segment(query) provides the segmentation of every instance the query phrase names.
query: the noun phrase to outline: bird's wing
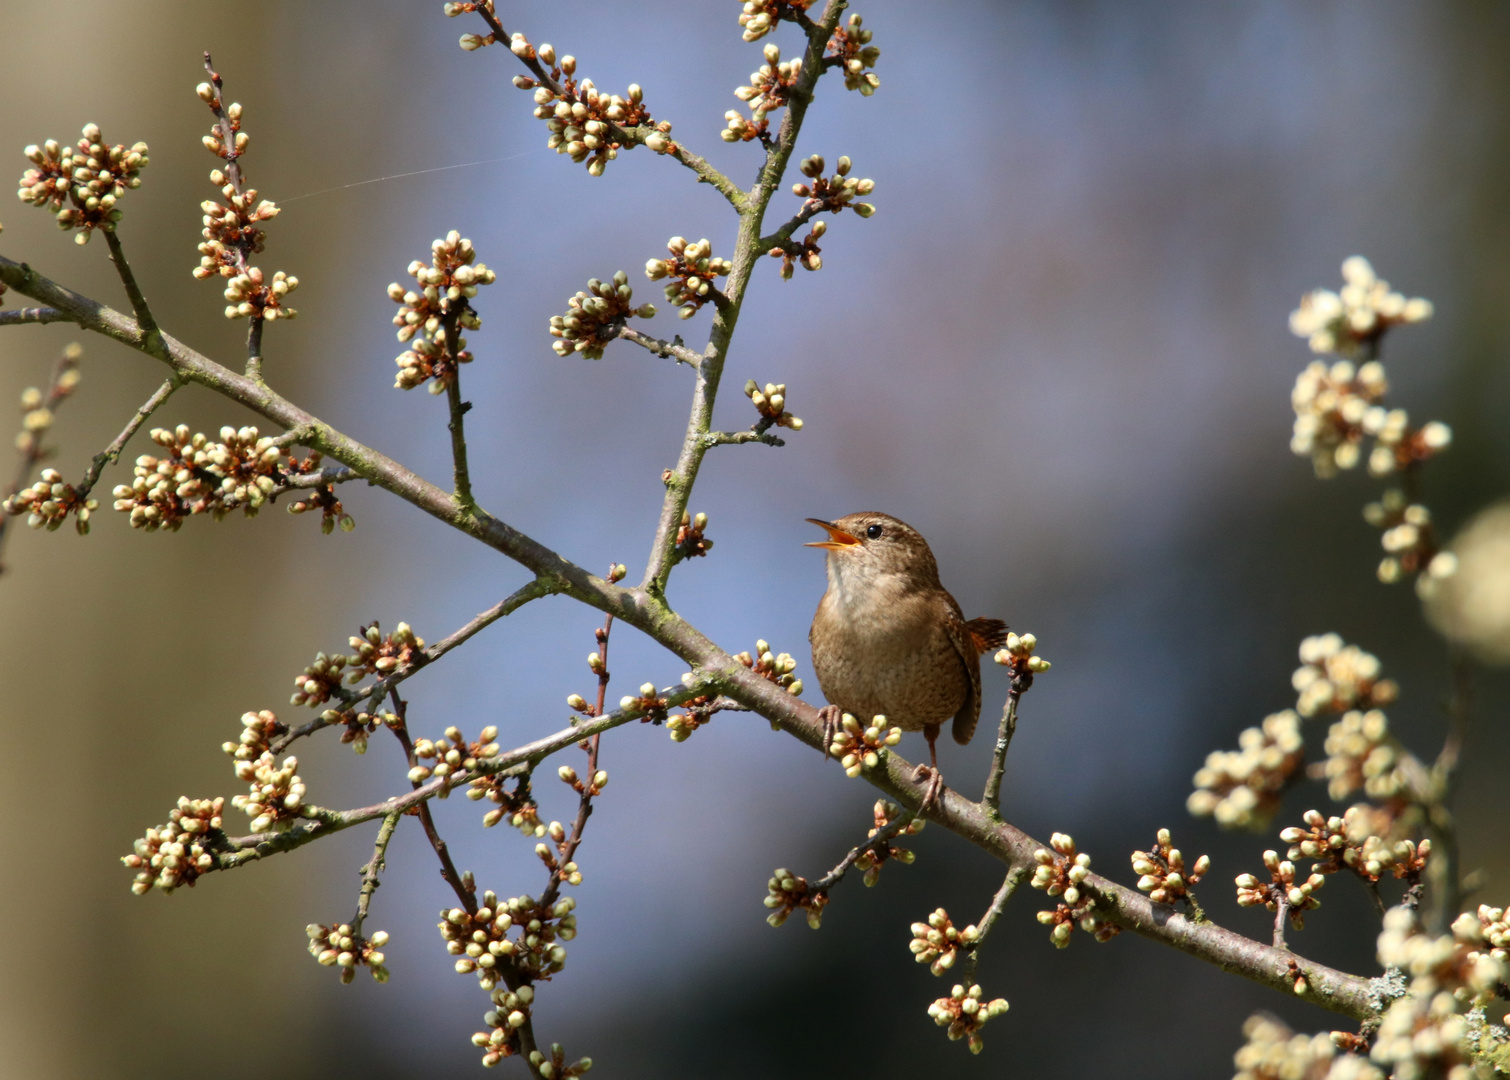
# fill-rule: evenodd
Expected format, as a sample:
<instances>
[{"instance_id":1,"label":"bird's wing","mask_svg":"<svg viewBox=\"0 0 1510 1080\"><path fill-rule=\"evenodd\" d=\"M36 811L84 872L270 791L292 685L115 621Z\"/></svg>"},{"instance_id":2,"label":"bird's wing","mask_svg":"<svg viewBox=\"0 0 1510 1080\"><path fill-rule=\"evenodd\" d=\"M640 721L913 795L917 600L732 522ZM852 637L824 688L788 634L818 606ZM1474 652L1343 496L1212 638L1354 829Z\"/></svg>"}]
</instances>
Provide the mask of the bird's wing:
<instances>
[{"instance_id":1,"label":"bird's wing","mask_svg":"<svg viewBox=\"0 0 1510 1080\"><path fill-rule=\"evenodd\" d=\"M981 682L979 662L980 651L972 623L967 623L957 603L950 597L950 613L945 623L950 640L963 665L967 680L967 695L953 719L952 734L955 741L962 745L969 742L977 725L980 709Z\"/></svg>"}]
</instances>

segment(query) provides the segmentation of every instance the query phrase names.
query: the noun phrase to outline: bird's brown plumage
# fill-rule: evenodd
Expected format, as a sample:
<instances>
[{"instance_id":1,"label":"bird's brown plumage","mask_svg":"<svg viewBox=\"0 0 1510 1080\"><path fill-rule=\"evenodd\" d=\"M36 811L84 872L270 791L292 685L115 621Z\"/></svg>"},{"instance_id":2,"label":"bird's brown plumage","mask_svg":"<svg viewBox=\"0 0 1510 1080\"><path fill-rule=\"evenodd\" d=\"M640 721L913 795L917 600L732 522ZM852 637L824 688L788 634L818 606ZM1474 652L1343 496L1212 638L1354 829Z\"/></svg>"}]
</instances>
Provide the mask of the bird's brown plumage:
<instances>
[{"instance_id":1,"label":"bird's brown plumage","mask_svg":"<svg viewBox=\"0 0 1510 1080\"><path fill-rule=\"evenodd\" d=\"M810 634L815 672L828 702L864 720L883 713L890 723L907 730L929 730L931 739L943 722L952 718L952 735L961 745L972 738L980 713L980 653L1001 643L1006 627L997 619L965 620L961 608L939 581L936 562L925 540L910 525L884 514L863 511L829 523L811 519L829 531L830 539L817 545L827 547L829 586L818 606Z\"/></svg>"}]
</instances>

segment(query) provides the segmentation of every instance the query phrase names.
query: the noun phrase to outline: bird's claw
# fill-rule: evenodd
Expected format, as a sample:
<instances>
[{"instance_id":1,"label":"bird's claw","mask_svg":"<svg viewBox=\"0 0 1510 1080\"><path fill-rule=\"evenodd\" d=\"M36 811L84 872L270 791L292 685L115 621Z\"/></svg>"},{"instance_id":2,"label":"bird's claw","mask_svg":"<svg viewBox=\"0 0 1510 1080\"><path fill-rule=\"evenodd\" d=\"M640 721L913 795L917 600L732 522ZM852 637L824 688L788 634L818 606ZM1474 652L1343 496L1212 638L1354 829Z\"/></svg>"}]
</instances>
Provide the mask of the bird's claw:
<instances>
[{"instance_id":1,"label":"bird's claw","mask_svg":"<svg viewBox=\"0 0 1510 1080\"><path fill-rule=\"evenodd\" d=\"M829 705L819 710L818 720L822 726L823 736L823 744L822 751L825 759L831 757L831 747L837 735L841 724L842 710L837 706Z\"/></svg>"},{"instance_id":2,"label":"bird's claw","mask_svg":"<svg viewBox=\"0 0 1510 1080\"><path fill-rule=\"evenodd\" d=\"M937 804L943 785L942 776L938 769L925 764L920 764L915 767L912 776L913 782L919 782L926 778L928 781L924 796L918 810L919 815L925 814Z\"/></svg>"}]
</instances>

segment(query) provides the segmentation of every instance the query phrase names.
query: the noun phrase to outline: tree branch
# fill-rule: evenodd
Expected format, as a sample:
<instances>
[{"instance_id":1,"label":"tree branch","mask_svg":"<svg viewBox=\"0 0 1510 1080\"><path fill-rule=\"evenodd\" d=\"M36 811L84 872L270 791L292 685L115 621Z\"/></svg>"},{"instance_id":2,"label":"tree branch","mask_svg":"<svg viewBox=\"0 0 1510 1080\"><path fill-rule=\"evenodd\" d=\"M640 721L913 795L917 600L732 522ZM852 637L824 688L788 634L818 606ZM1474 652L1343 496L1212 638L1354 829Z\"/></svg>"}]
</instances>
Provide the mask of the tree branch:
<instances>
[{"instance_id":1,"label":"tree branch","mask_svg":"<svg viewBox=\"0 0 1510 1080\"><path fill-rule=\"evenodd\" d=\"M85 498L97 482L106 465L116 463L126 444L140 427L172 394L183 383L177 377L169 377L137 411L120 433L107 447L104 451L94 457L78 489L79 499Z\"/></svg>"},{"instance_id":2,"label":"tree branch","mask_svg":"<svg viewBox=\"0 0 1510 1080\"><path fill-rule=\"evenodd\" d=\"M0 311L0 326L32 324L46 324L55 322L72 321L72 316L55 308L47 307L34 307Z\"/></svg>"},{"instance_id":3,"label":"tree branch","mask_svg":"<svg viewBox=\"0 0 1510 1080\"><path fill-rule=\"evenodd\" d=\"M635 343L648 350L653 354L665 358L672 358L681 363L687 364L695 370L700 366L703 359L702 355L684 346L679 335L669 342L645 334L631 327L626 324L621 325L616 336L621 339Z\"/></svg>"}]
</instances>

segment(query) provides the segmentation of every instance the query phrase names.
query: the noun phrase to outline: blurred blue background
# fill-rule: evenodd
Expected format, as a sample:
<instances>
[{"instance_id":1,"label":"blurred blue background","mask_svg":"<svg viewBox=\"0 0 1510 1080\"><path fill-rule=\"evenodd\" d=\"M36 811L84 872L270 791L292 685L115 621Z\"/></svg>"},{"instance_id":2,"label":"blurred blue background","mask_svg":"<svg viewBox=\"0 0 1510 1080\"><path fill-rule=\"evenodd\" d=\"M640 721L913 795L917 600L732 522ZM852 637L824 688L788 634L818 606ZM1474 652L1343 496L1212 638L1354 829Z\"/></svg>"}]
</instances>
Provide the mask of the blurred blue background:
<instances>
[{"instance_id":1,"label":"blurred blue background","mask_svg":"<svg viewBox=\"0 0 1510 1080\"><path fill-rule=\"evenodd\" d=\"M857 4L883 53L872 99L825 79L798 146L876 180L876 217L833 222L821 272L779 281L774 260L757 269L728 367L719 426L748 426L743 380L782 381L805 428L782 449L731 446L710 452L691 509L709 513L715 552L675 573L671 602L725 648L791 650L816 700L805 631L825 582L806 517L884 509L921 529L967 615L995 615L1037 635L1054 668L1025 700L1003 810L1033 835L1070 831L1099 869L1132 883L1126 855L1168 825L1183 848L1216 860L1201 899L1218 922L1267 938L1267 916L1235 908L1229 883L1277 839L1223 835L1183 811L1190 776L1207 753L1294 699L1288 683L1300 637L1333 629L1379 655L1405 688L1391 722L1422 756L1440 746L1447 664L1409 589L1376 583L1377 536L1358 515L1378 485L1356 475L1323 484L1288 449L1290 384L1309 356L1284 321L1303 291L1338 284L1338 263L1361 252L1402 291L1434 300L1437 318L1388 341L1393 401L1455 428L1453 451L1426 473L1426 499L1450 531L1510 479L1506 295L1510 263L1510 9L1491 3L871 3ZM374 830L363 829L168 896L133 897L116 858L178 798L238 790L220 747L245 709L272 708L288 721L291 676L374 617L437 640L526 580L523 570L388 497L349 487L356 533L321 537L313 519L274 513L146 537L103 511L90 538L18 530L0 583L1 860L12 880L0 903L0 1076L470 1076L485 995L453 970L432 924L449 897L416 828L400 829L369 926L389 930L392 983L343 986L305 955L304 924L348 919ZM551 152L504 48L464 55L439 3L57 3L0 9L0 67L9 72L0 148L19 177L22 146L99 122L110 141L147 140L152 161L120 232L161 323L197 348L234 365L245 326L223 320L218 287L191 279L211 157L198 145L209 116L192 91L209 48L252 137L246 175L283 207L260 265L299 275L299 320L268 329L270 382L338 427L443 483L450 467L443 399L395 391L389 282L453 227L496 269L463 379L476 494L492 512L593 571L623 560L637 581L686 419L691 374L624 343L597 363L551 353L546 322L587 279L625 269L645 299L662 299L639 269L677 233L731 251L735 221L719 195L645 150L623 155L600 180ZM1223 1075L1249 1012L1269 1008L1302 1030L1327 1030L1335 1018L1128 935L1055 953L1021 895L980 963L985 990L1013 1002L977 1059L943 1037L923 1010L949 988L910 960L907 925L940 905L969 922L987 908L1000 867L939 829L917 839L918 863L838 890L820 931L766 927L760 902L772 867L819 874L864 834L874 792L751 717L726 714L681 746L653 727L621 728L603 741L610 785L580 855L579 936L565 972L540 994L537 1031L614 1076ZM759 154L717 136L761 50L739 40L736 2L507 2L504 24L572 55L601 89L637 83L677 138L747 185ZM588 693L593 612L554 598L522 610L405 687L418 732L497 724L509 745L562 728L568 692ZM1503 797L1506 679L1484 673L1461 799L1466 863L1486 873L1479 901L1510 900ZM60 469L76 476L163 376L146 358L87 338L82 387L54 428ZM0 203L0 253L124 308L101 241L77 249L38 210ZM528 842L457 797L438 812L458 862L499 893L539 892L543 875ZM298 754L312 802L361 806L404 786L397 748L377 739L364 759L328 740ZM1372 974L1375 924L1362 891L1338 880L1293 946L1305 956ZM0 401L12 401L79 332L57 326L0 332ZM680 663L625 628L612 638L613 695L680 676ZM185 389L154 420L204 430L255 421L205 392ZM967 792L984 780L990 739L941 751L946 777ZM701 344L709 316L679 324L667 305L647 330ZM543 814L568 818L570 792L542 779ZM1315 784L1292 794L1280 826L1327 797ZM994 667L986 672L987 729L1006 689ZM478 160L487 164L345 188L359 181ZM800 205L778 194L771 224Z\"/></svg>"}]
</instances>

